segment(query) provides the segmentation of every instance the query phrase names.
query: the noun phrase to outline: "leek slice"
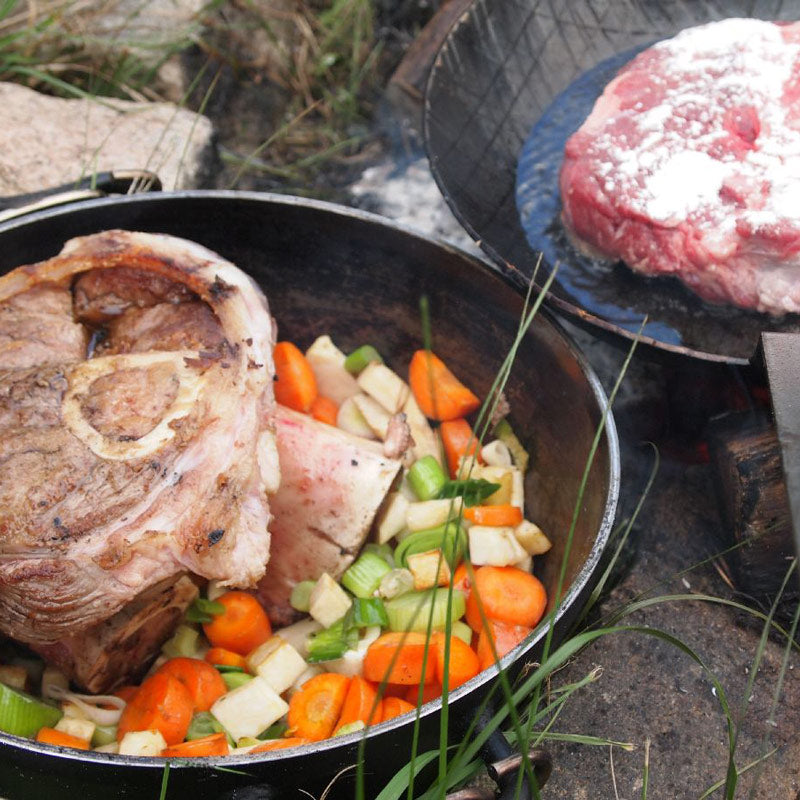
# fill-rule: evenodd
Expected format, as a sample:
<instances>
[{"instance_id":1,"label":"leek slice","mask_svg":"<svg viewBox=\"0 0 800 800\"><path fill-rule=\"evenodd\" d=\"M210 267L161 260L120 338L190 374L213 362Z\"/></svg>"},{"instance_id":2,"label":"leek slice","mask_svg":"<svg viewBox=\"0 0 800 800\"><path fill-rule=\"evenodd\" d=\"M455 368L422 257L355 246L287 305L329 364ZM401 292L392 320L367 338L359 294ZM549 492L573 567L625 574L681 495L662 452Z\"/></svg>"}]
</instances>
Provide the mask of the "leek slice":
<instances>
[{"instance_id":1,"label":"leek slice","mask_svg":"<svg viewBox=\"0 0 800 800\"><path fill-rule=\"evenodd\" d=\"M358 559L345 571L341 578L342 585L358 598L370 598L378 588L383 577L392 569L384 558L373 552L362 552Z\"/></svg>"},{"instance_id":2,"label":"leek slice","mask_svg":"<svg viewBox=\"0 0 800 800\"><path fill-rule=\"evenodd\" d=\"M407 557L413 554L426 552L431 550L440 549L452 570L463 557L467 542L466 532L456 521L450 521L443 525L415 532L406 537L397 547L395 551L395 562L404 567L408 567Z\"/></svg>"},{"instance_id":3,"label":"leek slice","mask_svg":"<svg viewBox=\"0 0 800 800\"><path fill-rule=\"evenodd\" d=\"M225 733L230 746L234 745L233 739L220 722L208 711L194 713L185 737L187 741L202 738L217 733Z\"/></svg>"},{"instance_id":4,"label":"leek slice","mask_svg":"<svg viewBox=\"0 0 800 800\"><path fill-rule=\"evenodd\" d=\"M173 636L162 645L162 653L169 658L178 657L197 657L199 645L199 631L187 625L182 624L177 627Z\"/></svg>"},{"instance_id":5,"label":"leek slice","mask_svg":"<svg viewBox=\"0 0 800 800\"><path fill-rule=\"evenodd\" d=\"M508 447L515 466L524 474L527 470L529 459L529 454L522 445L506 418L502 418L496 425L494 431L494 435Z\"/></svg>"},{"instance_id":6,"label":"leek slice","mask_svg":"<svg viewBox=\"0 0 800 800\"><path fill-rule=\"evenodd\" d=\"M290 605L296 610L305 613L309 613L311 594L316 584L315 580L306 580L298 583L293 587L290 598Z\"/></svg>"},{"instance_id":7,"label":"leek slice","mask_svg":"<svg viewBox=\"0 0 800 800\"><path fill-rule=\"evenodd\" d=\"M186 611L185 617L186 621L203 624L212 622L214 617L224 613L226 608L223 604L201 597L197 597Z\"/></svg>"},{"instance_id":8,"label":"leek slice","mask_svg":"<svg viewBox=\"0 0 800 800\"><path fill-rule=\"evenodd\" d=\"M344 368L353 375L357 375L365 369L370 363L375 362L383 363L383 360L376 348L368 344L358 348L346 357L344 363Z\"/></svg>"},{"instance_id":9,"label":"leek slice","mask_svg":"<svg viewBox=\"0 0 800 800\"><path fill-rule=\"evenodd\" d=\"M0 729L8 733L23 737L33 737L43 727L53 727L63 715L60 709L54 706L37 699L23 691L13 689L5 684L0 684Z\"/></svg>"},{"instance_id":10,"label":"leek slice","mask_svg":"<svg viewBox=\"0 0 800 800\"><path fill-rule=\"evenodd\" d=\"M385 627L388 625L388 619L383 601L378 598L356 598L350 612L348 612L349 621L351 621L353 626L357 628L374 627L374 626Z\"/></svg>"},{"instance_id":11,"label":"leek slice","mask_svg":"<svg viewBox=\"0 0 800 800\"><path fill-rule=\"evenodd\" d=\"M445 587L433 590L406 593L385 602L385 607L391 631L405 631L426 632L430 620L432 630L445 630L448 618L448 595L449 589ZM455 622L464 615L466 607L465 595L459 590L454 589L452 593L452 601L449 618L451 623Z\"/></svg>"},{"instance_id":12,"label":"leek slice","mask_svg":"<svg viewBox=\"0 0 800 800\"><path fill-rule=\"evenodd\" d=\"M103 746L117 742L117 725L95 725L94 731L91 738L91 746L94 748Z\"/></svg>"},{"instance_id":13,"label":"leek slice","mask_svg":"<svg viewBox=\"0 0 800 800\"><path fill-rule=\"evenodd\" d=\"M221 673L223 680L229 691L240 687L254 679L253 676L244 672L226 672Z\"/></svg>"}]
</instances>

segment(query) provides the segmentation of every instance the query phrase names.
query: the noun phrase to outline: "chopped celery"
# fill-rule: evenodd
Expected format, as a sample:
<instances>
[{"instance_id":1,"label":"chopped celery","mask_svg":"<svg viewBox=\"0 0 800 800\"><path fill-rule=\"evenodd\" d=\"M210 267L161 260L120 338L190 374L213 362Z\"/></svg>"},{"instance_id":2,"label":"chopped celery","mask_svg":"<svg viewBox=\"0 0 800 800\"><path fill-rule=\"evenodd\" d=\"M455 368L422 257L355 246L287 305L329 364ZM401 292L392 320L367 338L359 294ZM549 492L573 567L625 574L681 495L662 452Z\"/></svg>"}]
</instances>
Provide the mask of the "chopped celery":
<instances>
[{"instance_id":1,"label":"chopped celery","mask_svg":"<svg viewBox=\"0 0 800 800\"><path fill-rule=\"evenodd\" d=\"M288 728L287 723L279 721L271 725L255 737L259 740L270 740L283 738Z\"/></svg>"},{"instance_id":2,"label":"chopped celery","mask_svg":"<svg viewBox=\"0 0 800 800\"><path fill-rule=\"evenodd\" d=\"M196 657L198 650L199 634L198 630L187 625L182 624L177 627L173 636L162 645L162 653L168 657Z\"/></svg>"},{"instance_id":3,"label":"chopped celery","mask_svg":"<svg viewBox=\"0 0 800 800\"><path fill-rule=\"evenodd\" d=\"M465 506L479 505L500 488L500 484L490 482L482 478L472 478L463 480L450 480L442 487L437 498L451 498L461 496Z\"/></svg>"},{"instance_id":4,"label":"chopped celery","mask_svg":"<svg viewBox=\"0 0 800 800\"><path fill-rule=\"evenodd\" d=\"M357 628L362 628L376 626L385 627L389 624L383 601L378 598L356 598L352 608L348 615L353 626Z\"/></svg>"},{"instance_id":5,"label":"chopped celery","mask_svg":"<svg viewBox=\"0 0 800 800\"><path fill-rule=\"evenodd\" d=\"M362 553L373 553L384 559L391 568L395 568L395 563L393 555L393 548L387 543L370 542L365 544L362 549Z\"/></svg>"},{"instance_id":6,"label":"chopped celery","mask_svg":"<svg viewBox=\"0 0 800 800\"><path fill-rule=\"evenodd\" d=\"M113 743L117 741L117 725L99 725L95 724L90 743L93 748L104 746Z\"/></svg>"},{"instance_id":7,"label":"chopped celery","mask_svg":"<svg viewBox=\"0 0 800 800\"><path fill-rule=\"evenodd\" d=\"M358 598L366 598L372 596L377 589L383 576L392 569L387 562L374 552L363 552L359 557L344 573L341 578L342 585Z\"/></svg>"},{"instance_id":8,"label":"chopped celery","mask_svg":"<svg viewBox=\"0 0 800 800\"><path fill-rule=\"evenodd\" d=\"M226 672L221 675L229 691L240 687L254 679L253 676L244 672Z\"/></svg>"},{"instance_id":9,"label":"chopped celery","mask_svg":"<svg viewBox=\"0 0 800 800\"><path fill-rule=\"evenodd\" d=\"M290 597L290 605L296 610L304 613L308 613L310 606L310 596L317 581L309 580L298 582L293 588Z\"/></svg>"},{"instance_id":10,"label":"chopped celery","mask_svg":"<svg viewBox=\"0 0 800 800\"><path fill-rule=\"evenodd\" d=\"M431 455L427 455L414 463L408 470L407 479L417 497L423 501L437 498L440 492L448 481L447 477L438 461Z\"/></svg>"},{"instance_id":11,"label":"chopped celery","mask_svg":"<svg viewBox=\"0 0 800 800\"><path fill-rule=\"evenodd\" d=\"M527 470L529 459L529 455L512 429L507 419L503 418L496 425L494 431L494 435L499 439L506 444L511 454L515 466L524 474Z\"/></svg>"},{"instance_id":12,"label":"chopped celery","mask_svg":"<svg viewBox=\"0 0 800 800\"><path fill-rule=\"evenodd\" d=\"M466 644L471 645L472 641L473 632L467 623L460 620L456 620L451 623L451 635L455 636L465 642Z\"/></svg>"},{"instance_id":13,"label":"chopped celery","mask_svg":"<svg viewBox=\"0 0 800 800\"><path fill-rule=\"evenodd\" d=\"M225 612L225 606L221 603L204 598L198 597L193 602L187 610L185 615L185 619L190 622L201 623L210 623L214 617Z\"/></svg>"},{"instance_id":14,"label":"chopped celery","mask_svg":"<svg viewBox=\"0 0 800 800\"><path fill-rule=\"evenodd\" d=\"M344 362L344 368L353 375L357 375L371 363L376 361L383 364L383 360L378 351L371 345L366 344L360 347L347 356Z\"/></svg>"},{"instance_id":15,"label":"chopped celery","mask_svg":"<svg viewBox=\"0 0 800 800\"><path fill-rule=\"evenodd\" d=\"M462 559L466 546L466 534L463 528L454 520L438 527L415 532L406 537L397 547L395 551L395 559L398 564L406 567L408 566L407 557L412 554L425 552L436 549L441 549L451 568L455 568L456 564Z\"/></svg>"},{"instance_id":16,"label":"chopped celery","mask_svg":"<svg viewBox=\"0 0 800 800\"><path fill-rule=\"evenodd\" d=\"M389 622L389 629L393 631L426 631L430 620L431 630L444 630L448 616L448 587L438 589L407 593L386 601L385 606ZM458 590L453 590L450 617L451 622L455 622L465 613L466 603L463 593Z\"/></svg>"},{"instance_id":17,"label":"chopped celery","mask_svg":"<svg viewBox=\"0 0 800 800\"><path fill-rule=\"evenodd\" d=\"M0 730L22 737L32 737L43 727L53 727L62 716L61 710L54 706L37 699L22 691L16 690L0 682Z\"/></svg>"},{"instance_id":18,"label":"chopped celery","mask_svg":"<svg viewBox=\"0 0 800 800\"><path fill-rule=\"evenodd\" d=\"M333 660L339 658L349 649L356 646L358 639L357 629L346 627L343 619L329 627L316 633L309 640L307 662L312 663Z\"/></svg>"},{"instance_id":19,"label":"chopped celery","mask_svg":"<svg viewBox=\"0 0 800 800\"><path fill-rule=\"evenodd\" d=\"M186 740L193 740L202 738L217 733L227 733L221 723L208 711L202 711L194 714L191 720L186 736Z\"/></svg>"}]
</instances>

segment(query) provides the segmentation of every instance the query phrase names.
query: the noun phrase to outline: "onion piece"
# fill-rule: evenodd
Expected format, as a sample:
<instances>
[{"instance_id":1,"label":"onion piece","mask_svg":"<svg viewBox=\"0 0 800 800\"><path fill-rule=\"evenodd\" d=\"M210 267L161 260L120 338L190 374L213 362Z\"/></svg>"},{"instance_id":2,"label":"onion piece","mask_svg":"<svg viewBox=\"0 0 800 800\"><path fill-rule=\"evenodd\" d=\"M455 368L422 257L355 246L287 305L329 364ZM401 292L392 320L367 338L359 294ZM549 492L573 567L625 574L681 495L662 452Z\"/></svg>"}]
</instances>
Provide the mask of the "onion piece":
<instances>
[{"instance_id":1,"label":"onion piece","mask_svg":"<svg viewBox=\"0 0 800 800\"><path fill-rule=\"evenodd\" d=\"M83 695L75 693L52 684L47 687L49 695L57 699L69 701L79 707L86 717L97 724L106 726L117 725L126 704L124 700L114 695ZM97 708L97 704L110 704L117 707L113 709Z\"/></svg>"}]
</instances>

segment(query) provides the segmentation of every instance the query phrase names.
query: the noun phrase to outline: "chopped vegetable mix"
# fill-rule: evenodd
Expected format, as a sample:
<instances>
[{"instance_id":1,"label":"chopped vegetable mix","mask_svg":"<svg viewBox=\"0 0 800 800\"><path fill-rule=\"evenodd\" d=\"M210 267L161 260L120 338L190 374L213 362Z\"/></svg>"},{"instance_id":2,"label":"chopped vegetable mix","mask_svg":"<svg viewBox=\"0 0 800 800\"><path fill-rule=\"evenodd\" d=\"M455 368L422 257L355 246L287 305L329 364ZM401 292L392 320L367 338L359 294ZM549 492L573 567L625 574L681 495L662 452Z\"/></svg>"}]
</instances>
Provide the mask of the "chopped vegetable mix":
<instances>
[{"instance_id":1,"label":"chopped vegetable mix","mask_svg":"<svg viewBox=\"0 0 800 800\"><path fill-rule=\"evenodd\" d=\"M398 454L405 467L374 518L372 539L341 575L315 574L293 586L290 603L303 620L276 631L255 595L235 588L224 592L212 582L208 595L196 598L141 684L119 688L114 694L95 698L70 692L66 677L47 666L41 699L28 693L28 672L12 665L0 673L0 730L56 746L172 758L221 757L231 753L262 753L352 733L414 711L418 705L458 688L495 663L531 634L548 605L544 586L531 572L531 560L550 549L548 537L524 514L523 481L530 457L505 418L496 425L493 442L479 443L469 418L480 406L480 399L429 349L413 353L406 383L370 344L358 346L347 356L325 335L303 353L293 342L281 341L274 348L276 400L323 423L373 439L397 439L397 420L411 431Z\"/></svg>"}]
</instances>

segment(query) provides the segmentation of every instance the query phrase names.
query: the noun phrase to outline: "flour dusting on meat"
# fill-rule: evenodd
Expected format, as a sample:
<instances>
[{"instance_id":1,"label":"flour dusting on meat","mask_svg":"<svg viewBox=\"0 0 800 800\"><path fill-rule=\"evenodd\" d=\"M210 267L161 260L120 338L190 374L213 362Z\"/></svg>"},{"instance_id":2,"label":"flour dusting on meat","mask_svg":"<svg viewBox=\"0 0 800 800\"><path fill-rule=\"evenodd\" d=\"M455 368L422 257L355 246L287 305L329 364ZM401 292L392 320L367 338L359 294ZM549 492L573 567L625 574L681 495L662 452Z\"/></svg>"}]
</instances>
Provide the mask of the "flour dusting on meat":
<instances>
[{"instance_id":1,"label":"flour dusting on meat","mask_svg":"<svg viewBox=\"0 0 800 800\"><path fill-rule=\"evenodd\" d=\"M86 684L88 673L99 674L98 664L83 664L78 634L85 630L98 650L100 642L121 640L96 627L114 619L118 631L135 631L129 605L137 598L153 598L137 612L139 620L161 618L174 625L174 614L155 613L177 601L171 587L188 573L242 587L254 586L263 574L270 550L268 488L276 486L278 469L274 440L273 335L266 299L253 281L233 265L194 243L162 235L111 231L70 241L59 255L48 261L19 268L0 279L0 622L0 631L41 651ZM92 688L113 679L106 668ZM181 590L180 603L190 602L192 592ZM94 332L92 355L86 349Z\"/></svg>"},{"instance_id":2,"label":"flour dusting on meat","mask_svg":"<svg viewBox=\"0 0 800 800\"><path fill-rule=\"evenodd\" d=\"M800 23L782 25L753 19L730 19L687 30L642 52L608 85L584 124L567 142L561 180L564 224L579 243L603 256L618 258L642 273L676 275L706 300L781 314L800 310Z\"/></svg>"}]
</instances>

